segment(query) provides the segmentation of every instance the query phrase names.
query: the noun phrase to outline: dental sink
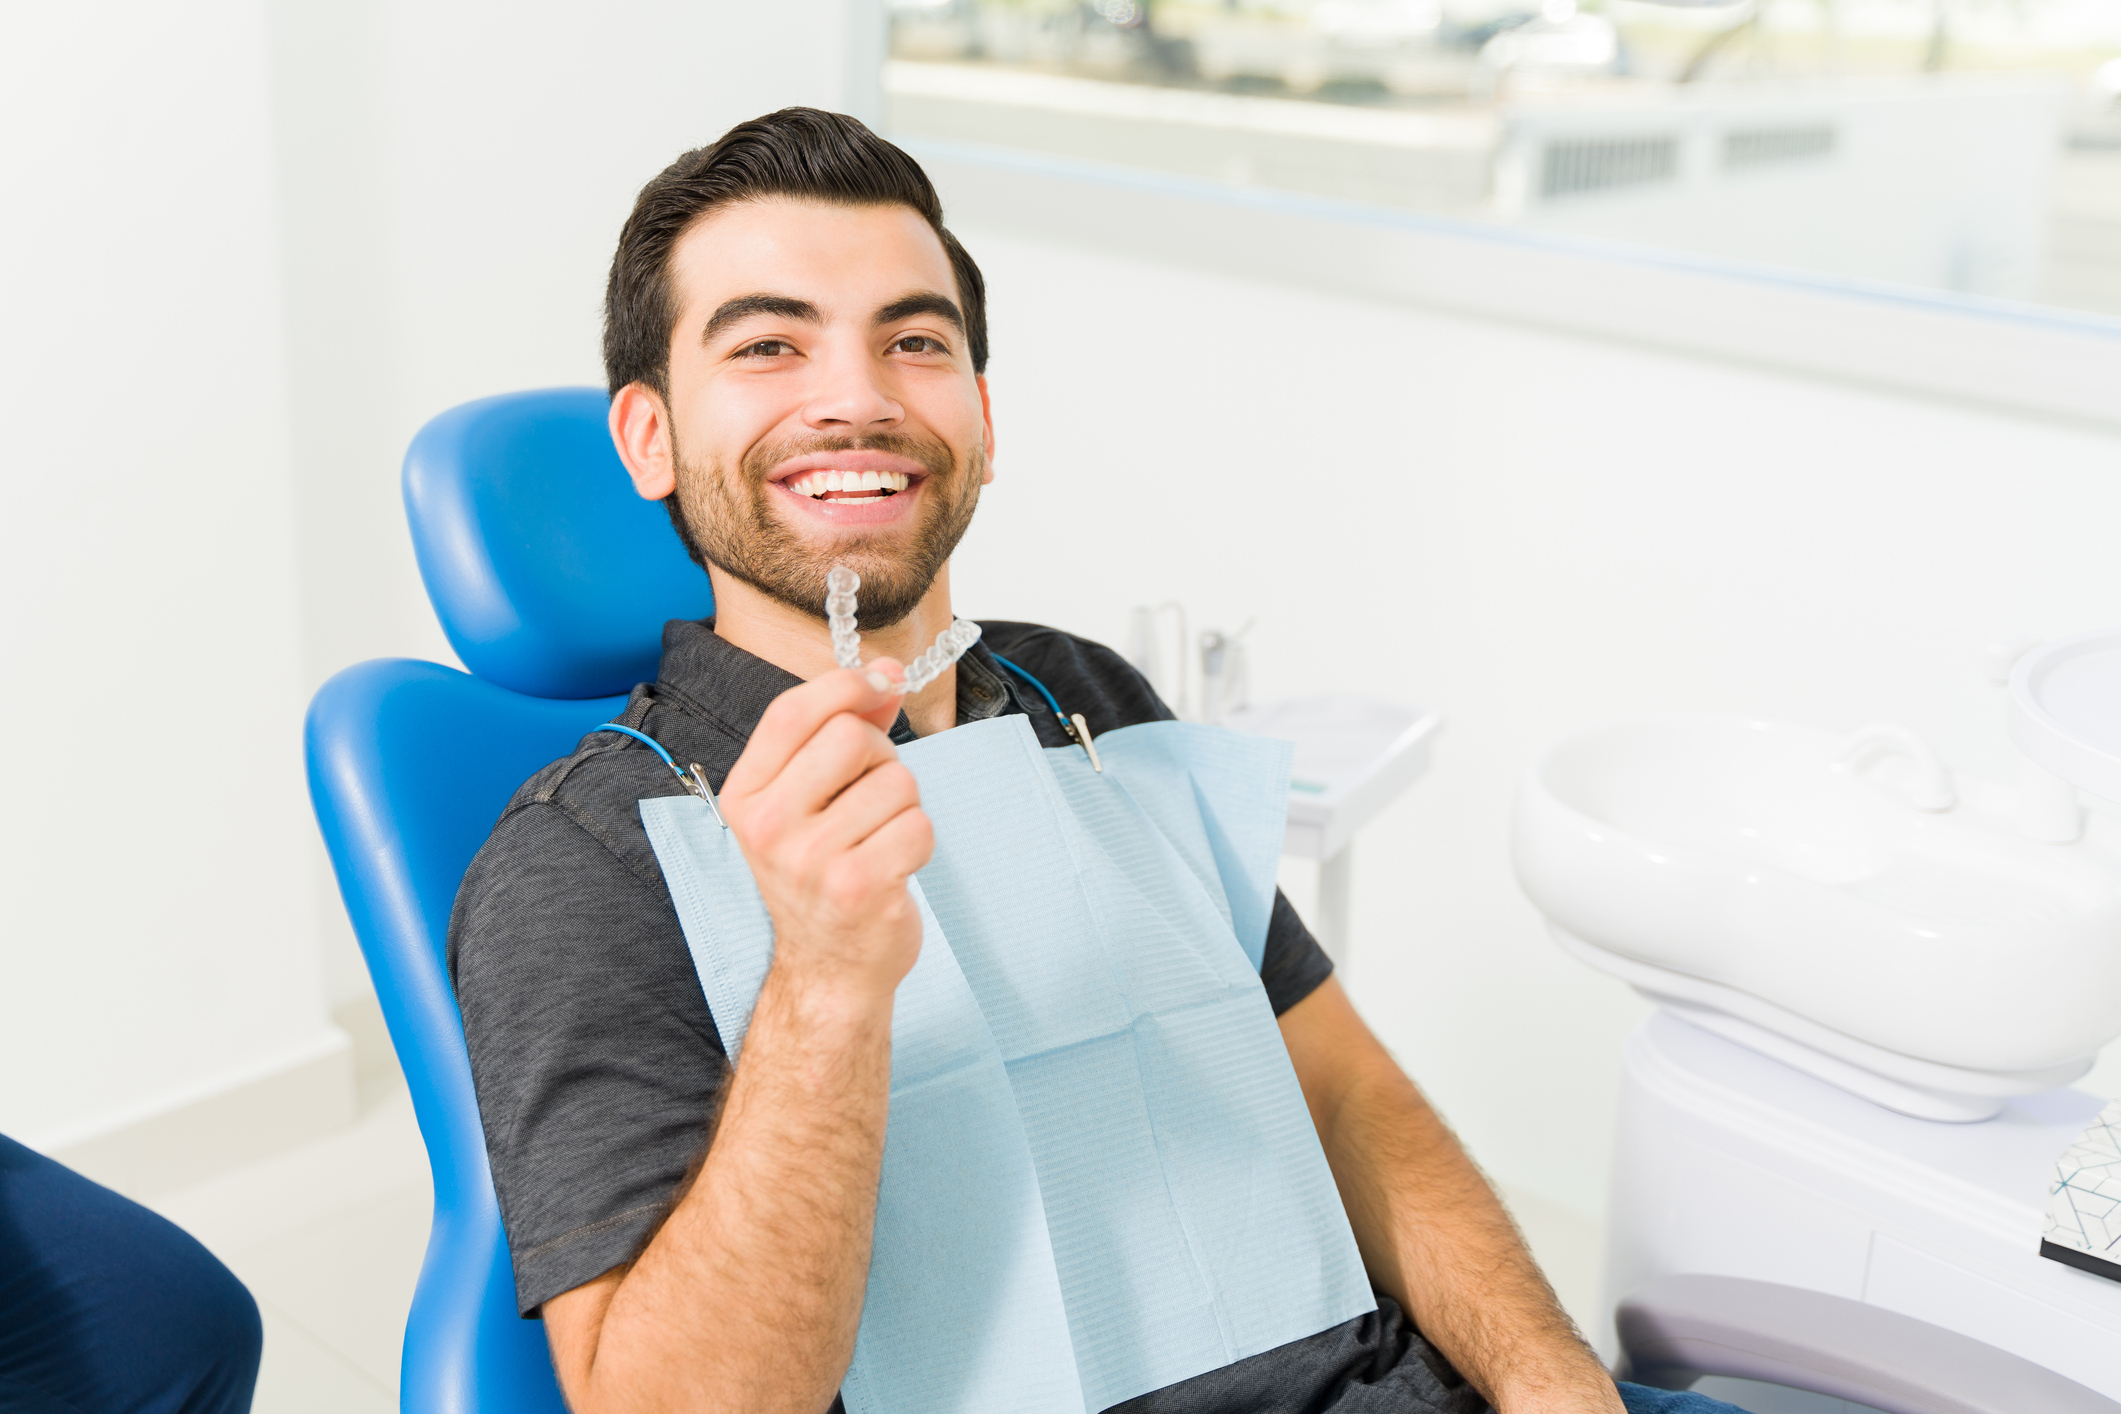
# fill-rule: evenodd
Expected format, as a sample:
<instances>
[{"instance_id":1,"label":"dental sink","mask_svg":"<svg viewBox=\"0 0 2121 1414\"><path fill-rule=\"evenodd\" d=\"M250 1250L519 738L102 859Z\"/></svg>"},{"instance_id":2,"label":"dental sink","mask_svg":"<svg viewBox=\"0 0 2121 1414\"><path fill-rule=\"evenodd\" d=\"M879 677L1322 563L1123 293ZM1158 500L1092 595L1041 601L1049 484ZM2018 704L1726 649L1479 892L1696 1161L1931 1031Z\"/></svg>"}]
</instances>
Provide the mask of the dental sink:
<instances>
[{"instance_id":1,"label":"dental sink","mask_svg":"<svg viewBox=\"0 0 2121 1414\"><path fill-rule=\"evenodd\" d=\"M2048 843L2019 830L2019 796L2008 786L1948 773L1912 732L1879 726L1852 737L1791 725L1733 719L1668 717L1619 723L1563 741L1535 760L1515 803L1512 852L1519 880L1566 950L1696 1024L1907 1115L1968 1122L1997 1114L2006 1099L2068 1084L2121 1029L2121 825L2094 814L2074 843Z\"/></svg>"}]
</instances>

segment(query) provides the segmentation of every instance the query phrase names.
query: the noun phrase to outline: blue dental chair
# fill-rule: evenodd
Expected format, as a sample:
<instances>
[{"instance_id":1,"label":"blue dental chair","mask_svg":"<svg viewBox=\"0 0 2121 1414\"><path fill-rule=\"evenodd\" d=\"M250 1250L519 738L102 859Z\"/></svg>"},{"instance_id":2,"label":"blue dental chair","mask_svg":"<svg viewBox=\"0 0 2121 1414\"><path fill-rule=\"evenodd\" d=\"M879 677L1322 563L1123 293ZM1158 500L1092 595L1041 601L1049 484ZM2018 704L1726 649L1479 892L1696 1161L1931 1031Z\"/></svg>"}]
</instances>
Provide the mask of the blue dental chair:
<instances>
[{"instance_id":1,"label":"blue dental chair","mask_svg":"<svg viewBox=\"0 0 2121 1414\"><path fill-rule=\"evenodd\" d=\"M711 614L712 594L656 504L636 498L609 441L603 391L576 387L506 395L469 403L435 418L415 438L404 465L404 496L421 574L450 643L472 674L413 659L372 660L336 674L314 697L305 730L311 800L407 1082L432 1167L434 1223L403 1340L400 1407L409 1414L564 1414L541 1324L518 1318L511 1266L486 1157L462 1027L444 962L447 925L461 877L517 786L619 710L633 684L655 677L663 622Z\"/></svg>"}]
</instances>

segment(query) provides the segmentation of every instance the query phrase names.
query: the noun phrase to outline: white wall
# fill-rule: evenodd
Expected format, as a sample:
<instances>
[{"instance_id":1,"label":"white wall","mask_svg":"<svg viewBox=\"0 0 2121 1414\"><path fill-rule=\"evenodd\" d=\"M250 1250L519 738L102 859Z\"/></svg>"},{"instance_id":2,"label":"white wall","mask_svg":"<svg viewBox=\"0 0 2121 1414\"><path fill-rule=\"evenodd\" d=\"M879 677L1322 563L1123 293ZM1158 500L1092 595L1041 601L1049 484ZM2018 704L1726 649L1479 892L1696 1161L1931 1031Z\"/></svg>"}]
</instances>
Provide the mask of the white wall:
<instances>
[{"instance_id":1,"label":"white wall","mask_svg":"<svg viewBox=\"0 0 2121 1414\"><path fill-rule=\"evenodd\" d=\"M1982 680L1982 646L2008 630L2058 634L2121 620L2121 433L1845 387L1748 367L1151 264L974 228L961 232L990 280L999 471L954 569L960 613L1047 621L1123 643L1128 605L1177 597L1202 621L1233 629L1251 615L1255 698L1348 690L1440 709L1448 719L1433 772L1357 843L1352 990L1357 1002L1498 1177L1589 1214L1601 1212L1621 1039L1646 1010L1627 990L1561 956L1511 879L1505 843L1510 794L1527 759L1548 741L1609 717L1669 709L1746 713L1849 729L1875 719L1907 722L1968 772L2011 775L2000 694Z\"/></svg>"},{"instance_id":2,"label":"white wall","mask_svg":"<svg viewBox=\"0 0 2121 1414\"><path fill-rule=\"evenodd\" d=\"M280 274L267 59L260 5L226 0L189 6L14 7L0 49L0 114L9 218L0 229L0 400L7 510L0 523L8 615L0 643L0 773L9 797L0 852L0 1132L63 1148L262 1073L344 1054L325 1018L307 853L308 812L299 770L303 682L294 495L288 474Z\"/></svg>"},{"instance_id":3,"label":"white wall","mask_svg":"<svg viewBox=\"0 0 2121 1414\"><path fill-rule=\"evenodd\" d=\"M601 382L598 335L605 265L635 190L672 158L749 116L793 102L875 112L881 14L865 0L644 0L610 5L202 0L198 5L11 8L0 50L8 222L0 228L7 496L0 778L10 791L0 910L0 1132L64 1151L136 1189L164 1185L227 1153L225 1124L202 1146L201 1109L238 1094L285 1140L348 1112L345 1041L326 1016L368 990L308 812L300 754L301 713L315 685L355 660L393 654L449 659L412 565L398 494L399 460L421 422L463 399L530 386ZM190 1138L187 1162L157 1169L82 1143L116 1134L149 1149Z\"/></svg>"}]
</instances>

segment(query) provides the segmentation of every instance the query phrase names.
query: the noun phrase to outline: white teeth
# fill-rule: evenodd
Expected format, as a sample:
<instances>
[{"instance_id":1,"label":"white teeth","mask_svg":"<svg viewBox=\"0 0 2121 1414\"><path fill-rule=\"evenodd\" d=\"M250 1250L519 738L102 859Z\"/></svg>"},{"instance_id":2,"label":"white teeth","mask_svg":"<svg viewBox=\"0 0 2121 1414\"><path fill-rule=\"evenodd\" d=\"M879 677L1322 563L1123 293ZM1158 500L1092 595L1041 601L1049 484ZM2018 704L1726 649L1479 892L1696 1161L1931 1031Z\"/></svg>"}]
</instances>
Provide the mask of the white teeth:
<instances>
[{"instance_id":1,"label":"white teeth","mask_svg":"<svg viewBox=\"0 0 2121 1414\"><path fill-rule=\"evenodd\" d=\"M848 497L832 504L840 505L869 504L885 498L880 494Z\"/></svg>"},{"instance_id":2,"label":"white teeth","mask_svg":"<svg viewBox=\"0 0 2121 1414\"><path fill-rule=\"evenodd\" d=\"M908 474L888 471L842 471L835 468L802 473L787 480L786 485L794 493L811 497L818 497L835 492L897 492L906 490L912 480ZM878 500L879 496L867 496L864 500Z\"/></svg>"}]
</instances>

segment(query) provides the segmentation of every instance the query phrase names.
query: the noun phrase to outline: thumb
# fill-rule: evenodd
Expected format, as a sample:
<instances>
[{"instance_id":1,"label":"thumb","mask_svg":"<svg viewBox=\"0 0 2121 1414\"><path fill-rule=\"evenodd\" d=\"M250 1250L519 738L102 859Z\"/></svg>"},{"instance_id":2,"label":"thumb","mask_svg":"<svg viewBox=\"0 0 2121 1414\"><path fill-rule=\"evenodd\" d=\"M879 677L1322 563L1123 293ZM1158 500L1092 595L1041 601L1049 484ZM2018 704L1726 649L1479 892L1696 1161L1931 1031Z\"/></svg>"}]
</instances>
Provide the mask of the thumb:
<instances>
[{"instance_id":1,"label":"thumb","mask_svg":"<svg viewBox=\"0 0 2121 1414\"><path fill-rule=\"evenodd\" d=\"M895 689L895 685L904 682L904 668L898 661L887 657L876 659L864 665L862 671L869 685L876 693L874 706L856 714L888 734L894 724L904 701L904 695Z\"/></svg>"}]
</instances>

